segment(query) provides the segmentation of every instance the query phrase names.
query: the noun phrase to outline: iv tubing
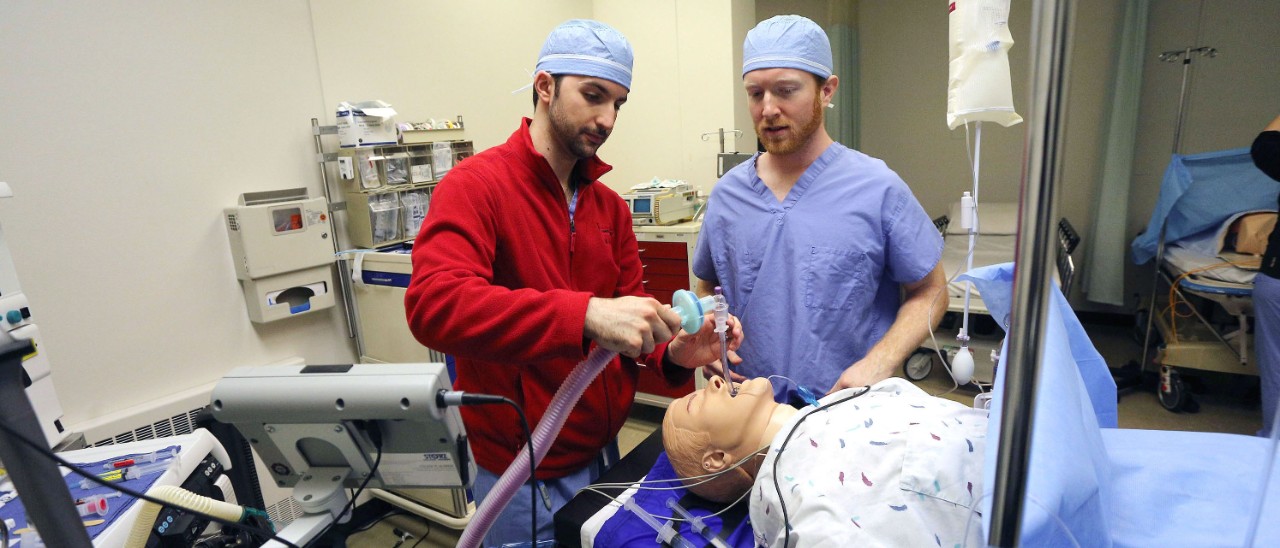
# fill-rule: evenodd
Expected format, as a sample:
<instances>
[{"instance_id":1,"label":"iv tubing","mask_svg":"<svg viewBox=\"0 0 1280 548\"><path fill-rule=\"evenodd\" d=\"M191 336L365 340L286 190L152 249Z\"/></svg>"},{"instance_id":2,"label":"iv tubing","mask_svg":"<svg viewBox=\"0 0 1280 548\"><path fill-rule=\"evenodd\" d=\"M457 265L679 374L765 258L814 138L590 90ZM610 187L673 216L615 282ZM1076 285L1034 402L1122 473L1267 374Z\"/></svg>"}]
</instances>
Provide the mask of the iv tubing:
<instances>
[{"instance_id":1,"label":"iv tubing","mask_svg":"<svg viewBox=\"0 0 1280 548\"><path fill-rule=\"evenodd\" d=\"M976 212L978 201L981 136L982 121L977 121L976 125L973 167L973 192L972 196L975 210L973 217L973 224L968 228L969 244L966 262L966 272L972 270L974 251L979 224ZM966 280L962 325L960 332L962 339L962 345L966 346L969 339L968 326L972 283Z\"/></svg>"},{"instance_id":2,"label":"iv tubing","mask_svg":"<svg viewBox=\"0 0 1280 548\"><path fill-rule=\"evenodd\" d=\"M675 548L693 548L692 544L679 535L679 533L669 523L665 526L661 523L653 516L649 514L637 505L633 497L627 499L623 504L625 508L629 510L652 528L658 534L656 539L668 544Z\"/></svg>"},{"instance_id":3,"label":"iv tubing","mask_svg":"<svg viewBox=\"0 0 1280 548\"><path fill-rule=\"evenodd\" d=\"M682 518L689 523L692 529L697 532L710 542L714 548L728 548L727 544L722 540L713 532L702 518L692 515L685 509L679 505L675 498L668 498L665 504Z\"/></svg>"},{"instance_id":4,"label":"iv tubing","mask_svg":"<svg viewBox=\"0 0 1280 548\"><path fill-rule=\"evenodd\" d=\"M578 364L557 391L532 435L535 446L535 465L543 459L566 421L569 413L576 404L590 383L618 353L596 346L586 359ZM528 459L516 458L499 479L492 490L477 510L459 541L458 546L470 548L478 547L489 530L519 488L530 476L532 472ZM522 447L518 454L527 451Z\"/></svg>"}]
</instances>

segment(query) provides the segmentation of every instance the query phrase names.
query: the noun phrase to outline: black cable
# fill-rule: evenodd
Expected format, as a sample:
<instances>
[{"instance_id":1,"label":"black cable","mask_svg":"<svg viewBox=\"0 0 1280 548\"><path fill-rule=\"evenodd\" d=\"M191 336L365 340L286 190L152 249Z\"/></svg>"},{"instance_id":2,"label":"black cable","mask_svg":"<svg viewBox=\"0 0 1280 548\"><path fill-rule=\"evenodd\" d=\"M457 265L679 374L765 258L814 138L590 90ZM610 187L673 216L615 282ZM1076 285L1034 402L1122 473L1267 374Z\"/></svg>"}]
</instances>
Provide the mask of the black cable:
<instances>
[{"instance_id":1,"label":"black cable","mask_svg":"<svg viewBox=\"0 0 1280 548\"><path fill-rule=\"evenodd\" d=\"M0 421L0 428L24 444L35 450L43 456L51 459L60 465L93 482L147 502L163 507L171 507L191 514L201 518L217 522L238 529L247 531L256 536L274 540L292 548L300 548L296 545L277 536L274 532L240 523L235 522L167 502L103 479L99 477L94 473L82 470L74 464L62 458L43 445L33 442Z\"/></svg>"},{"instance_id":2,"label":"black cable","mask_svg":"<svg viewBox=\"0 0 1280 548\"><path fill-rule=\"evenodd\" d=\"M491 403L503 403L512 406L518 414L523 431L526 437L530 466L530 477L529 481L531 493L531 546L537 546L537 496L538 487L536 477L536 460L530 428L522 408L513 401L502 396L500 402L484 401L486 402L464 403L464 405L481 405Z\"/></svg>"},{"instance_id":3,"label":"black cable","mask_svg":"<svg viewBox=\"0 0 1280 548\"><path fill-rule=\"evenodd\" d=\"M350 534L360 533L370 529L379 523L389 518L399 515L408 515L407 512L396 509L392 509L362 526L354 529L350 531Z\"/></svg>"},{"instance_id":4,"label":"black cable","mask_svg":"<svg viewBox=\"0 0 1280 548\"><path fill-rule=\"evenodd\" d=\"M371 421L366 424L364 429L369 433L369 437L374 444L376 451L375 460L368 474L340 512L327 526L306 545L308 547L312 546L322 538L349 512L353 510L359 496L375 476L379 467L383 452L381 432L376 423Z\"/></svg>"},{"instance_id":5,"label":"black cable","mask_svg":"<svg viewBox=\"0 0 1280 548\"><path fill-rule=\"evenodd\" d=\"M783 548L789 548L789 538L791 527L789 521L789 516L778 478L778 464L784 451L792 436L796 431L801 423L820 412L862 396L870 391L870 386L863 386L862 390L847 398L821 406L797 420L788 433L774 458L773 469L773 481L778 498L784 520L784 541Z\"/></svg>"},{"instance_id":6,"label":"black cable","mask_svg":"<svg viewBox=\"0 0 1280 548\"><path fill-rule=\"evenodd\" d=\"M537 493L535 492L538 488L536 477L536 461L531 432L527 419L521 407L513 401L504 397L504 402L515 409L520 419L522 429L526 437L530 464L531 513L531 547L537 547L537 518L536 520Z\"/></svg>"},{"instance_id":7,"label":"black cable","mask_svg":"<svg viewBox=\"0 0 1280 548\"><path fill-rule=\"evenodd\" d=\"M411 548L417 548L420 543L428 537L431 531L429 523L424 520L424 524L426 524L426 531L415 543Z\"/></svg>"},{"instance_id":8,"label":"black cable","mask_svg":"<svg viewBox=\"0 0 1280 548\"><path fill-rule=\"evenodd\" d=\"M517 412L526 439L530 465L531 515L531 546L537 547L537 494L538 486L536 478L536 460L531 431L522 408L511 399L501 396L478 394L470 394L463 392L441 390L437 395L437 405L442 408L452 405L481 405L501 403L509 405Z\"/></svg>"}]
</instances>

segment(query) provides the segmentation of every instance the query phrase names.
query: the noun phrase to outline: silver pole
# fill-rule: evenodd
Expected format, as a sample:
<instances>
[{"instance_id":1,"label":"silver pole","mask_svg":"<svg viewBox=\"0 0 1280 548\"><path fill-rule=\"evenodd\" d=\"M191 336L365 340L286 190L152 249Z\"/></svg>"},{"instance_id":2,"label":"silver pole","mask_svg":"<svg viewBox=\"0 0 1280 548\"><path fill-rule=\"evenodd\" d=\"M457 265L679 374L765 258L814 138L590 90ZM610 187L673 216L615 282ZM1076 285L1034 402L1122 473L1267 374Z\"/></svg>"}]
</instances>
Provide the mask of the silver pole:
<instances>
[{"instance_id":1,"label":"silver pole","mask_svg":"<svg viewBox=\"0 0 1280 548\"><path fill-rule=\"evenodd\" d=\"M1181 135L1187 103L1187 91L1192 48L1188 46L1183 53L1182 60L1182 78L1180 90L1179 106L1178 115L1176 119L1174 136L1173 153L1176 154L1180 152Z\"/></svg>"},{"instance_id":2,"label":"silver pole","mask_svg":"<svg viewBox=\"0 0 1280 548\"><path fill-rule=\"evenodd\" d=\"M334 203L328 181L326 167L322 158L323 148L319 120L312 117L311 122L315 148L317 153L321 158L317 158L322 189L329 207L329 217L335 232L332 239L338 273L338 284L344 307L347 321L349 338L353 338L356 342L357 360L364 355L362 341L356 329L358 319L352 296L350 273L345 261L336 258L336 254L340 250L337 232L338 224L334 214L335 210Z\"/></svg>"},{"instance_id":3,"label":"silver pole","mask_svg":"<svg viewBox=\"0 0 1280 548\"><path fill-rule=\"evenodd\" d=\"M1180 89L1179 106L1176 119L1172 151L1175 155L1180 153L1182 131L1185 121L1187 105L1189 99L1188 92L1191 62L1193 54L1212 58L1216 56L1216 49L1208 46L1187 47L1182 50L1174 50L1163 52L1158 56L1159 60L1166 62L1181 62L1183 68ZM1165 243L1165 227L1162 223L1158 240L1158 245L1154 263L1155 267L1151 286L1152 292L1149 301L1147 318L1144 335L1142 360L1139 364L1139 372L1145 372L1151 339L1151 331L1155 315L1158 292L1156 288L1160 275Z\"/></svg>"},{"instance_id":4,"label":"silver pole","mask_svg":"<svg viewBox=\"0 0 1280 548\"><path fill-rule=\"evenodd\" d=\"M1031 68L1030 103L1021 194L1019 231L1015 264L1013 306L1011 313L1005 388L999 440L989 543L993 546L1010 547L1018 544L1024 507L1034 412L1035 392L1038 383L1048 299L1055 238L1054 208L1056 185L1061 169L1062 142L1072 5L1072 0L1045 0L1033 3L1031 42Z\"/></svg>"},{"instance_id":5,"label":"silver pole","mask_svg":"<svg viewBox=\"0 0 1280 548\"><path fill-rule=\"evenodd\" d=\"M1180 89L1179 106L1175 127L1173 149L1174 154L1180 153L1181 135L1185 120L1187 105L1189 98L1187 93L1189 85L1191 63L1193 55L1214 58L1217 53L1216 48L1209 46L1193 47L1189 46L1181 50L1175 50L1163 52L1158 56L1160 60L1166 62L1181 62L1183 70Z\"/></svg>"}]
</instances>

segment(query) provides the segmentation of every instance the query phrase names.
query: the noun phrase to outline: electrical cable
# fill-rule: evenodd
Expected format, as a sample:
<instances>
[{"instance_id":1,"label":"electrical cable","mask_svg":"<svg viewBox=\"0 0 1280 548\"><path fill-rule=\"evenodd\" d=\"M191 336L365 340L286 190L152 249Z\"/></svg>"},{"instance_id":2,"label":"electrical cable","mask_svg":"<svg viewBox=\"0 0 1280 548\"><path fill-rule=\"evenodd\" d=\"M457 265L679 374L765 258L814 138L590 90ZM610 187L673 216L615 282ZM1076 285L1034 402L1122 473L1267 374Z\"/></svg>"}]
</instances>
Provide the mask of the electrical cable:
<instances>
[{"instance_id":1,"label":"electrical cable","mask_svg":"<svg viewBox=\"0 0 1280 548\"><path fill-rule=\"evenodd\" d=\"M241 523L237 523L201 512L186 508L177 506L134 490L100 478L95 473L85 471L43 446L28 439L2 422L0 422L0 428L24 444L69 470L102 486L110 488L130 496L164 507L169 507L178 509L204 519L223 524L233 528L246 531L258 537L274 540L292 548L301 548L296 545L278 536L271 531Z\"/></svg>"},{"instance_id":2,"label":"electrical cable","mask_svg":"<svg viewBox=\"0 0 1280 548\"><path fill-rule=\"evenodd\" d=\"M784 451L793 435L804 421L820 412L825 411L833 407L855 399L869 392L871 386L863 386L862 390L849 397L823 405L803 416L793 424L774 458L773 467L773 481L775 489L782 512L783 519L784 539L783 548L789 548L790 529L789 516L778 478L778 464Z\"/></svg>"},{"instance_id":3,"label":"electrical cable","mask_svg":"<svg viewBox=\"0 0 1280 548\"><path fill-rule=\"evenodd\" d=\"M598 494L619 504L622 496L616 497L606 493L601 489L627 489L634 488L638 490L659 491L668 491L683 490L712 481L717 477L740 467L750 460L766 454L770 446L766 445L719 471L678 479L646 480L639 480L631 482L604 482L592 484L578 489L578 493L588 491ZM702 517L717 517L728 511L741 501L750 491L748 491L720 510ZM678 522L688 522L689 520L676 516L661 516L654 514L648 515L660 519ZM645 484L677 484L671 486L659 487L645 486ZM689 480L700 480L690 483Z\"/></svg>"},{"instance_id":4,"label":"electrical cable","mask_svg":"<svg viewBox=\"0 0 1280 548\"><path fill-rule=\"evenodd\" d=\"M430 527L428 522L424 520L423 522L426 527L426 532L420 537L418 539L410 548L417 548L421 542L426 539L429 535L431 531Z\"/></svg>"},{"instance_id":5,"label":"electrical cable","mask_svg":"<svg viewBox=\"0 0 1280 548\"><path fill-rule=\"evenodd\" d=\"M750 494L750 488L736 499L719 510L702 517L703 519L711 517L718 517L727 512L734 507ZM582 487L579 491L589 491L608 498L616 503L620 503L620 497L614 497L596 488L599 484ZM743 459L733 466L709 475L718 476L739 466L752 458L759 456L761 451L766 451L768 446ZM640 509L650 516L660 520L686 523L692 520L677 516L663 516L650 513ZM686 486L664 488L652 487L637 487L637 489L656 490L673 490L686 489ZM674 480L651 480L655 483L668 483ZM692 485L698 485L714 479L713 477ZM619 486L609 486L617 488Z\"/></svg>"},{"instance_id":6,"label":"electrical cable","mask_svg":"<svg viewBox=\"0 0 1280 548\"><path fill-rule=\"evenodd\" d=\"M306 546L312 546L328 533L347 513L353 511L357 500L369 483L376 475L383 455L382 436L376 422L368 422L365 429L368 431L376 449L375 460L368 474L337 516L318 534Z\"/></svg>"},{"instance_id":7,"label":"electrical cable","mask_svg":"<svg viewBox=\"0 0 1280 548\"><path fill-rule=\"evenodd\" d=\"M1220 268L1231 267L1242 269L1256 269L1262 265L1259 258L1256 265L1253 260L1240 263L1226 261L1188 270L1177 276L1170 285L1169 294L1169 304L1161 313L1168 312L1170 319L1170 332L1171 342L1175 343L1179 342L1176 319L1180 317L1185 318L1193 316L1193 312L1183 313L1177 312L1177 305L1184 304L1191 306L1190 302L1185 299L1178 298L1181 294L1177 289L1183 280L1199 273Z\"/></svg>"},{"instance_id":8,"label":"electrical cable","mask_svg":"<svg viewBox=\"0 0 1280 548\"><path fill-rule=\"evenodd\" d=\"M408 515L408 513L404 511L396 509L393 509L388 511L364 525L358 528L351 530L350 533L353 534L363 532L368 530L375 526L379 523L389 518L399 515Z\"/></svg>"},{"instance_id":9,"label":"electrical cable","mask_svg":"<svg viewBox=\"0 0 1280 548\"><path fill-rule=\"evenodd\" d=\"M530 464L530 477L529 481L531 505L531 546L537 546L537 496L538 486L536 478L536 461L531 430L522 408L507 397L482 394L470 394L460 391L441 391L437 394L437 406L442 407L453 405L477 405L496 404L500 403L510 405L516 412L527 441L526 445Z\"/></svg>"}]
</instances>

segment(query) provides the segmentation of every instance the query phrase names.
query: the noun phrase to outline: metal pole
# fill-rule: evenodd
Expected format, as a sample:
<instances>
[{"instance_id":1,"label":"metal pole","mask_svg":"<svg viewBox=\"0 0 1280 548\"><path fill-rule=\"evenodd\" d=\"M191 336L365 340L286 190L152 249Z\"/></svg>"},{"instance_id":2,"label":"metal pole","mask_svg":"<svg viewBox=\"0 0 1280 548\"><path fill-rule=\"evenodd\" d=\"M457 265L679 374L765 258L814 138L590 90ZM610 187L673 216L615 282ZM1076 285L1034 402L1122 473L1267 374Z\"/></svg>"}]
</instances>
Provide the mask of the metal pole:
<instances>
[{"instance_id":1,"label":"metal pole","mask_svg":"<svg viewBox=\"0 0 1280 548\"><path fill-rule=\"evenodd\" d=\"M1018 544L1024 507L1034 412L1035 391L1038 381L1047 309L1055 225L1053 221L1057 182L1060 172L1068 58L1068 46L1072 0L1046 0L1033 3L1031 42L1031 97L1021 193L1020 218L1015 264L1013 306L1011 314L1003 408L999 440L989 543L993 546L1011 547Z\"/></svg>"},{"instance_id":2,"label":"metal pole","mask_svg":"<svg viewBox=\"0 0 1280 548\"><path fill-rule=\"evenodd\" d=\"M1182 60L1183 71L1180 92L1178 116L1176 120L1174 136L1173 153L1178 154L1180 149L1181 135L1187 103L1187 91L1192 48L1188 46L1183 53Z\"/></svg>"},{"instance_id":3,"label":"metal pole","mask_svg":"<svg viewBox=\"0 0 1280 548\"><path fill-rule=\"evenodd\" d=\"M356 327L358 319L352 296L350 273L344 261L336 258L339 247L337 231L337 221L334 214L336 210L329 186L324 159L320 125L318 119L312 118L311 123L322 189L329 207L330 212L329 216L335 231L332 240L338 274L338 285L344 306L348 327L348 337L356 340L357 361L364 354L362 341L358 334Z\"/></svg>"},{"instance_id":4,"label":"metal pole","mask_svg":"<svg viewBox=\"0 0 1280 548\"><path fill-rule=\"evenodd\" d=\"M1183 70L1180 88L1179 106L1176 119L1172 152L1179 155L1182 130L1185 120L1187 103L1189 99L1188 92L1192 54L1210 57L1216 57L1216 49L1208 46L1202 47L1187 47L1180 51L1174 50L1161 53L1158 58L1162 61L1169 62L1181 61ZM1145 371L1151 338L1151 331L1155 315L1158 291L1156 289L1160 275L1165 245L1165 227L1162 223L1158 240L1158 245L1154 263L1155 267L1151 285L1152 294L1149 300L1148 312L1144 336L1142 360L1139 365L1139 373Z\"/></svg>"}]
</instances>

